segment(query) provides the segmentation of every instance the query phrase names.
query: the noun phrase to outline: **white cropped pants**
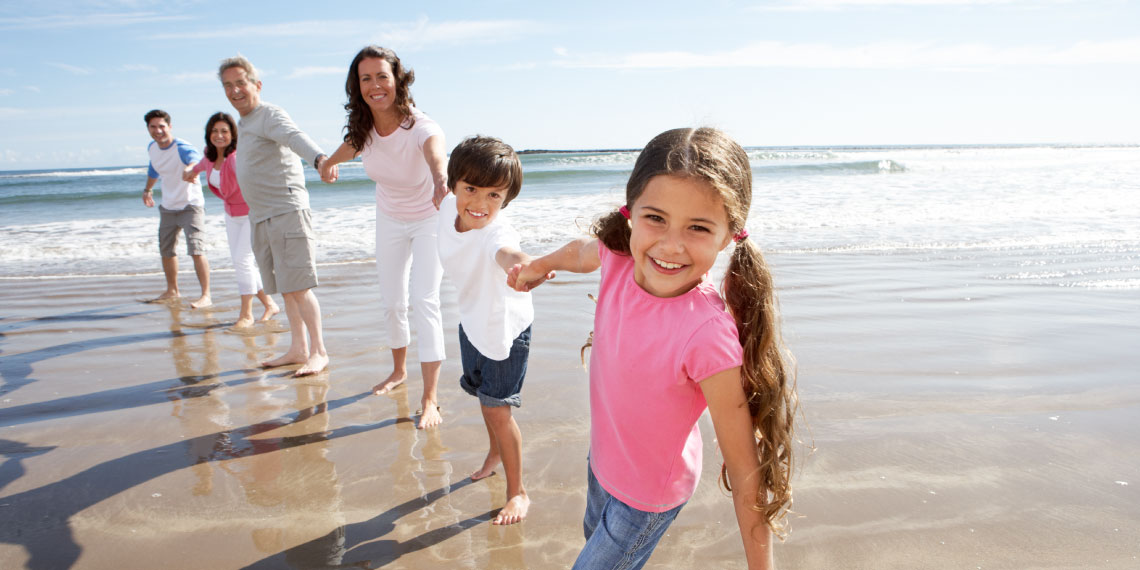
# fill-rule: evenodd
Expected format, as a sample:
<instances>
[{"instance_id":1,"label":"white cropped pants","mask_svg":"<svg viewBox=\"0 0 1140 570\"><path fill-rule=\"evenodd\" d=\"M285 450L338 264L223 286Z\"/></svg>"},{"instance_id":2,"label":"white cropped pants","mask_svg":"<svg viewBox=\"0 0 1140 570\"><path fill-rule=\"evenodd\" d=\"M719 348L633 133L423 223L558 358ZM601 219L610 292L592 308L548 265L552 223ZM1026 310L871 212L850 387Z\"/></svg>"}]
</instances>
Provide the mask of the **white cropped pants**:
<instances>
[{"instance_id":1,"label":"white cropped pants","mask_svg":"<svg viewBox=\"0 0 1140 570\"><path fill-rule=\"evenodd\" d=\"M392 218L376 210L376 261L381 298L382 342L392 349L405 347L410 344L409 311L410 306L410 323L417 336L418 357L420 362L434 362L445 360L443 329L440 308L440 286L443 270L438 257L437 234L437 213L423 220L409 222Z\"/></svg>"},{"instance_id":2,"label":"white cropped pants","mask_svg":"<svg viewBox=\"0 0 1140 570\"><path fill-rule=\"evenodd\" d=\"M225 219L228 243L240 295L253 295L263 288L261 277L251 245L251 226L248 216L231 216L227 213Z\"/></svg>"}]
</instances>

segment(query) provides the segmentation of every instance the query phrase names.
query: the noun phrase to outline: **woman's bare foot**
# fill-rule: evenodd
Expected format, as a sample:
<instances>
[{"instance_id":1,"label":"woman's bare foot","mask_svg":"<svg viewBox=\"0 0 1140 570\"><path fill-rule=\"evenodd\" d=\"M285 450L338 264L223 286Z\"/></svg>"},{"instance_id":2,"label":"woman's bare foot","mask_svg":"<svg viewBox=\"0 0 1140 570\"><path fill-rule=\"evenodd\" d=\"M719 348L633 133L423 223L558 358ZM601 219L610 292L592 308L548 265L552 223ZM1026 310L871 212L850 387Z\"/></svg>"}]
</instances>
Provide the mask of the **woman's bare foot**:
<instances>
[{"instance_id":1,"label":"woman's bare foot","mask_svg":"<svg viewBox=\"0 0 1140 570\"><path fill-rule=\"evenodd\" d=\"M264 368L272 368L294 364L305 364L308 359L308 353L295 353L291 351L275 359L262 361L260 365Z\"/></svg>"},{"instance_id":2,"label":"woman's bare foot","mask_svg":"<svg viewBox=\"0 0 1140 570\"><path fill-rule=\"evenodd\" d=\"M420 413L420 418L416 425L417 429L426 429L442 424L442 417L440 413L441 408L432 401L429 400L422 403L423 407Z\"/></svg>"},{"instance_id":3,"label":"woman's bare foot","mask_svg":"<svg viewBox=\"0 0 1140 570\"><path fill-rule=\"evenodd\" d=\"M314 353L309 358L302 367L296 370L293 376L298 377L316 374L322 372L330 362L328 356L324 354Z\"/></svg>"},{"instance_id":4,"label":"woman's bare foot","mask_svg":"<svg viewBox=\"0 0 1140 570\"><path fill-rule=\"evenodd\" d=\"M246 330L252 327L254 323L252 316L245 316L243 315L236 321L232 327L235 330Z\"/></svg>"},{"instance_id":5,"label":"woman's bare foot","mask_svg":"<svg viewBox=\"0 0 1140 570\"><path fill-rule=\"evenodd\" d=\"M201 296L200 298L190 304L191 308L195 309L199 308L203 308L212 305L212 301L210 295L206 294Z\"/></svg>"},{"instance_id":6,"label":"woman's bare foot","mask_svg":"<svg viewBox=\"0 0 1140 570\"><path fill-rule=\"evenodd\" d=\"M493 455L489 453L480 469L472 473L470 477L472 481L477 481L491 476L495 474L494 470L501 462L501 458L497 455Z\"/></svg>"},{"instance_id":7,"label":"woman's bare foot","mask_svg":"<svg viewBox=\"0 0 1140 570\"><path fill-rule=\"evenodd\" d=\"M382 382L376 385L372 389L372 393L376 395L380 395L388 393L393 389L404 383L407 378L407 374L406 371L397 371L392 372L389 377Z\"/></svg>"},{"instance_id":8,"label":"woman's bare foot","mask_svg":"<svg viewBox=\"0 0 1140 570\"><path fill-rule=\"evenodd\" d=\"M165 302L178 299L180 298L180 293L177 291L170 291L168 290L159 296L149 300L145 302L150 303L154 303Z\"/></svg>"},{"instance_id":9,"label":"woman's bare foot","mask_svg":"<svg viewBox=\"0 0 1140 570\"><path fill-rule=\"evenodd\" d=\"M279 306L274 303L270 303L272 304L266 306L264 314L258 319L258 322L265 322L269 320L274 316L280 312Z\"/></svg>"},{"instance_id":10,"label":"woman's bare foot","mask_svg":"<svg viewBox=\"0 0 1140 570\"><path fill-rule=\"evenodd\" d=\"M514 524L520 522L526 517L531 502L525 491L511 498L491 523L495 525L505 525Z\"/></svg>"}]
</instances>

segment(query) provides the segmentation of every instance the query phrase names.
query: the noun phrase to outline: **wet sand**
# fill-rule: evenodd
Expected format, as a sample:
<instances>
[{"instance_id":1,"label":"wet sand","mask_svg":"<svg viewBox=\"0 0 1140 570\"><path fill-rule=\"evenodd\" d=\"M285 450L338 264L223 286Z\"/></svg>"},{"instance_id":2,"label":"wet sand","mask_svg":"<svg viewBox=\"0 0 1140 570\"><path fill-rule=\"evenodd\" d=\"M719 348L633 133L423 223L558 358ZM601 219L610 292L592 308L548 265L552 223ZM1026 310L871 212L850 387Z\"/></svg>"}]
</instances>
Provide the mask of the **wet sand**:
<instances>
[{"instance_id":1,"label":"wet sand","mask_svg":"<svg viewBox=\"0 0 1140 570\"><path fill-rule=\"evenodd\" d=\"M225 331L238 312L232 273L214 274L214 308L138 303L161 290L161 275L0 281L0 568L379 568L567 568L580 548L588 429L587 379L577 354L591 327L595 276L563 276L537 290L534 341L522 408L515 412L524 437L524 477L534 503L528 520L507 528L488 524L505 499L502 475L472 483L466 476L481 464L487 440L476 402L459 389L454 289L445 282L444 311L449 356L440 379L444 426L423 432L413 428L422 384L414 366L407 386L381 397L367 391L390 370L389 352L378 345L372 264L322 266L319 294L332 366L318 376L293 380L290 369L259 370L255 363L285 350L284 320L248 336ZM775 550L780 568L1136 568L1140 564L1140 384L1137 380L1140 298L1135 291L1087 290L991 279L994 266L1015 265L1014 253L969 255L814 253L771 256L782 295L787 341L798 357L805 425L799 475L791 536ZM703 482L651 559L649 568L743 568L743 555L729 501L715 484L719 465L707 416L701 420L706 442Z\"/></svg>"}]
</instances>

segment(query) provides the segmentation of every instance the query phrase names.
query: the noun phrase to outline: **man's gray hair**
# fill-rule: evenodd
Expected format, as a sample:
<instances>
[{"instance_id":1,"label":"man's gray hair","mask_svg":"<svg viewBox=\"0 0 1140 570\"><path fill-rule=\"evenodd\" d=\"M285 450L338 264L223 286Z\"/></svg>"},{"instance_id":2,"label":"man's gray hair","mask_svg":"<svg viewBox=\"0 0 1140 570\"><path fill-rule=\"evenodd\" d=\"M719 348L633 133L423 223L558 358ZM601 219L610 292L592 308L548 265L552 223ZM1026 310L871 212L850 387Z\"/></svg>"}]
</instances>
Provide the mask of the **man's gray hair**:
<instances>
[{"instance_id":1,"label":"man's gray hair","mask_svg":"<svg viewBox=\"0 0 1140 570\"><path fill-rule=\"evenodd\" d=\"M259 82L257 70L250 61L240 54L236 56L224 59L219 63L218 75L219 81L225 71L232 68L241 68L245 70L248 79L253 82Z\"/></svg>"}]
</instances>

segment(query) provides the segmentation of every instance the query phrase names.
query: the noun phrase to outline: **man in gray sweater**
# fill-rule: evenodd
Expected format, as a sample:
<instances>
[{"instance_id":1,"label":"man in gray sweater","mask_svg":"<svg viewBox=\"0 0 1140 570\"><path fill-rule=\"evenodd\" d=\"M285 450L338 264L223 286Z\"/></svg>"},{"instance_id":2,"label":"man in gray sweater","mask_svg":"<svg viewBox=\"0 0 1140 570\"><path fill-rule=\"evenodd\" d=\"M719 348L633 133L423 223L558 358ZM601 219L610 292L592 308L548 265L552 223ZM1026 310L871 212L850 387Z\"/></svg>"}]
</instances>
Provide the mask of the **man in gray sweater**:
<instances>
[{"instance_id":1,"label":"man in gray sweater","mask_svg":"<svg viewBox=\"0 0 1140 570\"><path fill-rule=\"evenodd\" d=\"M283 109L260 101L261 82L253 65L241 55L221 61L219 76L229 101L239 114L236 160L236 173L243 196L249 207L253 249L261 274L265 292L269 294L281 292L291 333L290 347L283 356L260 363L265 367L301 364L293 376L313 375L325 369L329 360L323 341L320 306L312 289L318 285L309 201L301 158L305 158L315 168L327 157L306 134L299 129Z\"/></svg>"}]
</instances>

